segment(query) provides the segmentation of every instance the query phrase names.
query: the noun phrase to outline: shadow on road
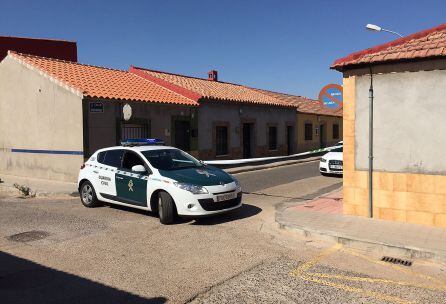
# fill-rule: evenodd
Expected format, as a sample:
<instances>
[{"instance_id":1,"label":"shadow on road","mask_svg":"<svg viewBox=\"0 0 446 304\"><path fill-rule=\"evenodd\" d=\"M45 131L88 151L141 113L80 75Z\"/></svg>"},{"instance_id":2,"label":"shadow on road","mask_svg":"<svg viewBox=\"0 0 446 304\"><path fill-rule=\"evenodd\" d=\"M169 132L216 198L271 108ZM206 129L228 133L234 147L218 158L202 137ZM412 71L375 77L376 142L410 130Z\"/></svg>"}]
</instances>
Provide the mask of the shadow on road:
<instances>
[{"instance_id":1,"label":"shadow on road","mask_svg":"<svg viewBox=\"0 0 446 304\"><path fill-rule=\"evenodd\" d=\"M145 298L117 289L74 275L59 271L0 251L0 302L13 304L26 303L101 303L136 303L153 304L164 303L168 300L163 297L149 298Z\"/></svg>"},{"instance_id":2,"label":"shadow on road","mask_svg":"<svg viewBox=\"0 0 446 304\"><path fill-rule=\"evenodd\" d=\"M251 217L259 214L262 210L261 208L248 204L243 204L240 208L223 214L203 218L199 218L194 221L193 225L216 225L224 223L242 219Z\"/></svg>"}]
</instances>

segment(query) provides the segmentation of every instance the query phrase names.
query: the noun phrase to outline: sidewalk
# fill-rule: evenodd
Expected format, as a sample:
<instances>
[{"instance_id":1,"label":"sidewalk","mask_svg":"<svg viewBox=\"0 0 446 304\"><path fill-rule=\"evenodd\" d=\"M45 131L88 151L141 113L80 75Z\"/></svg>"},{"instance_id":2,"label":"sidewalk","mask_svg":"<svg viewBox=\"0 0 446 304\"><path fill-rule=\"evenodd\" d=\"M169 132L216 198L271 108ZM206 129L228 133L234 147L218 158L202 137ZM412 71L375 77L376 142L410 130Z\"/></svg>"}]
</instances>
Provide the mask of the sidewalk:
<instances>
[{"instance_id":1,"label":"sidewalk","mask_svg":"<svg viewBox=\"0 0 446 304\"><path fill-rule=\"evenodd\" d=\"M387 221L354 216L342 215L342 192L338 191L307 203L284 208L277 211L276 220L282 228L293 230L306 237L334 241L352 247L364 249L371 251L389 251L395 254L411 258L421 258L446 260L446 229L398 222Z\"/></svg>"},{"instance_id":2,"label":"sidewalk","mask_svg":"<svg viewBox=\"0 0 446 304\"><path fill-rule=\"evenodd\" d=\"M30 187L33 192L36 190L37 196L48 196L71 195L77 195L77 184L73 182L66 182L41 179L25 177L16 176L12 175L0 174L0 179L3 181L0 185L0 192L9 193L14 193L19 194L18 190L13 187L15 183L29 187Z\"/></svg>"}]
</instances>

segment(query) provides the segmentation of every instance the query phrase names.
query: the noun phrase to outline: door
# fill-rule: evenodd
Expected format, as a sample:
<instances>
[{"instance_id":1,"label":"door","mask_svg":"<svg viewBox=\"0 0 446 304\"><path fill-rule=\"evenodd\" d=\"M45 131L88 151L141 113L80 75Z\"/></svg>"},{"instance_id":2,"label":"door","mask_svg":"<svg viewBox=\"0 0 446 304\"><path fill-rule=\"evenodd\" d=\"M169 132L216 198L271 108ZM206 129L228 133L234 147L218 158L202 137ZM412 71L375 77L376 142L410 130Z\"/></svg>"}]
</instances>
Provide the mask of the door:
<instances>
[{"instance_id":1,"label":"door","mask_svg":"<svg viewBox=\"0 0 446 304\"><path fill-rule=\"evenodd\" d=\"M125 151L122 163L122 167L116 174L116 188L117 196L116 200L123 203L147 207L147 189L148 175L147 173L143 174L132 172L132 167L136 165L141 165L148 169L145 163L139 155L132 151Z\"/></svg>"},{"instance_id":2,"label":"door","mask_svg":"<svg viewBox=\"0 0 446 304\"><path fill-rule=\"evenodd\" d=\"M252 157L251 148L252 148L251 144L252 140L252 124L248 123L244 123L243 125L242 136L243 154L243 158L248 158Z\"/></svg>"},{"instance_id":3,"label":"door","mask_svg":"<svg viewBox=\"0 0 446 304\"><path fill-rule=\"evenodd\" d=\"M175 147L185 151L190 151L190 122L188 121L179 120L175 120L174 125L174 133L175 131L174 139Z\"/></svg>"},{"instance_id":4,"label":"door","mask_svg":"<svg viewBox=\"0 0 446 304\"><path fill-rule=\"evenodd\" d=\"M290 155L293 153L293 127L291 126L287 126L286 129L287 147L287 154Z\"/></svg>"},{"instance_id":5,"label":"door","mask_svg":"<svg viewBox=\"0 0 446 304\"><path fill-rule=\"evenodd\" d=\"M321 148L325 148L326 146L326 126L324 125L320 125L320 146Z\"/></svg>"},{"instance_id":6,"label":"door","mask_svg":"<svg viewBox=\"0 0 446 304\"><path fill-rule=\"evenodd\" d=\"M98 180L97 185L97 189L101 196L108 199L114 199L116 195L115 175L119 167L121 167L123 155L126 150L120 149L115 149L111 150L107 150L98 154L97 160L100 165L96 168L95 167L93 173L97 172Z\"/></svg>"}]
</instances>

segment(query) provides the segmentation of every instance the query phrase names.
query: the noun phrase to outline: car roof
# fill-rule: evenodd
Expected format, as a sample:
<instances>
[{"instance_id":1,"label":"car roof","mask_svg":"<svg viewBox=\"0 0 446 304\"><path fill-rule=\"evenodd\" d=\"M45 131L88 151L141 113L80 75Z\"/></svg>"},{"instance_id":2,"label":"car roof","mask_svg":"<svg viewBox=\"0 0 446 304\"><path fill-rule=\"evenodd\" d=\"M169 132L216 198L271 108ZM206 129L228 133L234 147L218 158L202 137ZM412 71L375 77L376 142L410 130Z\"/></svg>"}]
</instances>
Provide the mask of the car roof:
<instances>
[{"instance_id":1,"label":"car roof","mask_svg":"<svg viewBox=\"0 0 446 304\"><path fill-rule=\"evenodd\" d=\"M98 150L95 152L99 152L111 150L124 149L135 151L143 152L144 151L154 150L173 149L177 149L177 148L169 146L157 145L146 145L144 146L116 146L104 148Z\"/></svg>"}]
</instances>

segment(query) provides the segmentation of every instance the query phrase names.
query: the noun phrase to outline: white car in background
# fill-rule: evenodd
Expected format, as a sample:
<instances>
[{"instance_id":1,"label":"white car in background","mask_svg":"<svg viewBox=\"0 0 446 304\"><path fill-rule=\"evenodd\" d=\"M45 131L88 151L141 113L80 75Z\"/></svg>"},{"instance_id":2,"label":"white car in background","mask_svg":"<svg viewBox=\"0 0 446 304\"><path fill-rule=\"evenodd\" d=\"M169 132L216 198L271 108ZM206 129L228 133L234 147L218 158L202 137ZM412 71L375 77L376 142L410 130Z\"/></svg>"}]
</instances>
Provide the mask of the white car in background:
<instances>
[{"instance_id":1,"label":"white car in background","mask_svg":"<svg viewBox=\"0 0 446 304\"><path fill-rule=\"evenodd\" d=\"M342 146L335 148L326 154L321 157L319 169L322 175L327 174L333 174L342 175L343 173L343 146Z\"/></svg>"}]
</instances>

